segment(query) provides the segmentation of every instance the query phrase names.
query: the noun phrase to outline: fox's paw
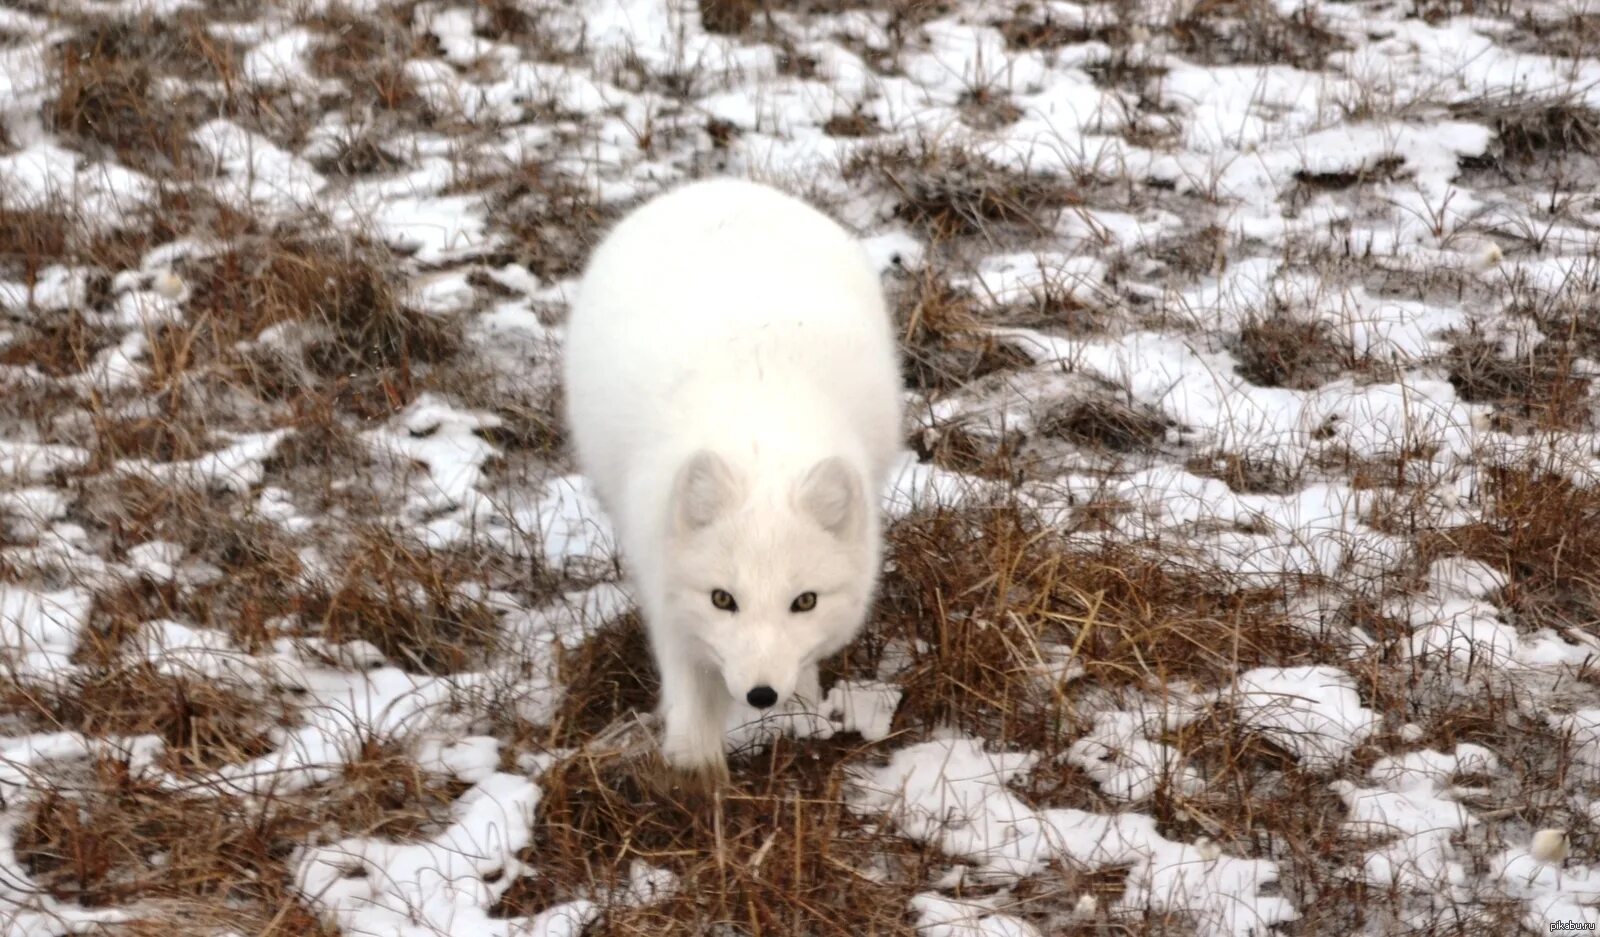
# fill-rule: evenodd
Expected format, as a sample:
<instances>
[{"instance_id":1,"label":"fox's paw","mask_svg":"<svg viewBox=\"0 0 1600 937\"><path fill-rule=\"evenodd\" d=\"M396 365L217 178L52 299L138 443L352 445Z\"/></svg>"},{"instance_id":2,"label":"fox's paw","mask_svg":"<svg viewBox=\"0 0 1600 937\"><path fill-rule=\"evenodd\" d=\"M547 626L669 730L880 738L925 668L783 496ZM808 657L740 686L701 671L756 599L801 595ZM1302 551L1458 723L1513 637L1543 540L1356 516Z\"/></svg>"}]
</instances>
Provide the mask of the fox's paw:
<instances>
[{"instance_id":1,"label":"fox's paw","mask_svg":"<svg viewBox=\"0 0 1600 937\"><path fill-rule=\"evenodd\" d=\"M675 783L692 788L710 789L725 783L729 777L726 755L720 743L715 747L675 745L670 739L663 744L662 751L663 757Z\"/></svg>"},{"instance_id":2,"label":"fox's paw","mask_svg":"<svg viewBox=\"0 0 1600 937\"><path fill-rule=\"evenodd\" d=\"M702 724L694 721L686 727L668 716L662 743L662 753L667 764L677 774L714 780L726 780L728 773L723 732L714 730L710 723Z\"/></svg>"}]
</instances>

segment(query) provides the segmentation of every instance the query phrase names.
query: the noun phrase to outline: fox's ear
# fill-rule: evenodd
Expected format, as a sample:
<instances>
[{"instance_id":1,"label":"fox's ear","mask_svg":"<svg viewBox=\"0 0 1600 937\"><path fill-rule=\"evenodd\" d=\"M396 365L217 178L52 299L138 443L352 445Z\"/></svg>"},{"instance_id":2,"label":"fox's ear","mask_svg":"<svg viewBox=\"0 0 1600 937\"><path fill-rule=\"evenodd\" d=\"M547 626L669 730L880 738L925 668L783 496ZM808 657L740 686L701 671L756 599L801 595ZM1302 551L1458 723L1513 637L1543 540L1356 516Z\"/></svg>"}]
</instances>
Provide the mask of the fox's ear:
<instances>
[{"instance_id":1,"label":"fox's ear","mask_svg":"<svg viewBox=\"0 0 1600 937\"><path fill-rule=\"evenodd\" d=\"M800 506L823 528L837 537L843 538L855 532L864 516L865 506L857 474L844 459L835 456L822 460L812 467L801 481L798 490Z\"/></svg>"},{"instance_id":2,"label":"fox's ear","mask_svg":"<svg viewBox=\"0 0 1600 937\"><path fill-rule=\"evenodd\" d=\"M689 458L680 470L674 485L673 508L675 523L679 531L691 531L705 527L735 505L738 497L738 485L731 468L720 456L709 450L701 450Z\"/></svg>"}]
</instances>

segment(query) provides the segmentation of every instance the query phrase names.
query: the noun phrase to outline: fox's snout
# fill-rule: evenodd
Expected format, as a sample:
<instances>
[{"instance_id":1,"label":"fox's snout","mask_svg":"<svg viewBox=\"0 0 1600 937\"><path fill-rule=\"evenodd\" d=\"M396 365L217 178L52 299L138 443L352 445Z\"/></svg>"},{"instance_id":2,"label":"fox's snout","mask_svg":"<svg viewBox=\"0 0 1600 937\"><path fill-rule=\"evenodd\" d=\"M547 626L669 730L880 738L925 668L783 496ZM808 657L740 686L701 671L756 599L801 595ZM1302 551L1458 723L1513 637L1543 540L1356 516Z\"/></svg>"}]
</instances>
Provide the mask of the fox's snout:
<instances>
[{"instance_id":1,"label":"fox's snout","mask_svg":"<svg viewBox=\"0 0 1600 937\"><path fill-rule=\"evenodd\" d=\"M746 676L730 673L724 673L724 680L731 696L757 709L768 709L786 702L793 693L795 680L792 678L784 680L763 676Z\"/></svg>"},{"instance_id":2,"label":"fox's snout","mask_svg":"<svg viewBox=\"0 0 1600 937\"><path fill-rule=\"evenodd\" d=\"M730 662L723 669L723 677L731 698L745 702L757 709L769 709L787 702L794 692L798 675L799 661L784 663L765 656L765 659L749 658L750 663L743 666Z\"/></svg>"}]
</instances>

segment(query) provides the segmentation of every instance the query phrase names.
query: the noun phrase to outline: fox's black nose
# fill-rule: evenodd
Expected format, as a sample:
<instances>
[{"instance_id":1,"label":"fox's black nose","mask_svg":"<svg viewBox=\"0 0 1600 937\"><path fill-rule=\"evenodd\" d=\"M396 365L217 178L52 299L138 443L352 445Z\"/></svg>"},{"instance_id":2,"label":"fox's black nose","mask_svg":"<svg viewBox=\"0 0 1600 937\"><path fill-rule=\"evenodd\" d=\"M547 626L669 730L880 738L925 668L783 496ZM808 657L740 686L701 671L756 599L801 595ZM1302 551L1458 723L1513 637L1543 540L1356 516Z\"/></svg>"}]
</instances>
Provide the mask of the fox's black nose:
<instances>
[{"instance_id":1,"label":"fox's black nose","mask_svg":"<svg viewBox=\"0 0 1600 937\"><path fill-rule=\"evenodd\" d=\"M766 686L757 686L749 691L746 698L749 704L754 707L764 709L773 706L777 700L777 693L773 688Z\"/></svg>"}]
</instances>

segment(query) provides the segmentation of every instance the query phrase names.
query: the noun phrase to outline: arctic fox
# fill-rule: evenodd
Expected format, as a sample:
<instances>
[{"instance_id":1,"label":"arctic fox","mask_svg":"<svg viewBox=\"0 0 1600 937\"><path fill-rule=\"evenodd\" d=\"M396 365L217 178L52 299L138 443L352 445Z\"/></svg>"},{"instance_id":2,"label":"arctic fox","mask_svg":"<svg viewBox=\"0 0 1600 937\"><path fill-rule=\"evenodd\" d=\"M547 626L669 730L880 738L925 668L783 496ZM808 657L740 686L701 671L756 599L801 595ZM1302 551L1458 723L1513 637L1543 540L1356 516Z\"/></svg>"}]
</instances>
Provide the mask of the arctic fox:
<instances>
[{"instance_id":1,"label":"arctic fox","mask_svg":"<svg viewBox=\"0 0 1600 937\"><path fill-rule=\"evenodd\" d=\"M564 371L566 415L577 458L618 533L623 561L633 583L661 678L662 751L671 767L700 775L725 776L724 730L730 698L766 709L799 697L814 708L819 701L817 662L847 645L863 625L882 559L879 497L901 444L901 380L894 336L877 275L860 244L831 219L796 198L755 182L716 179L688 184L651 200L623 219L598 245L581 279L566 329Z\"/></svg>"}]
</instances>

